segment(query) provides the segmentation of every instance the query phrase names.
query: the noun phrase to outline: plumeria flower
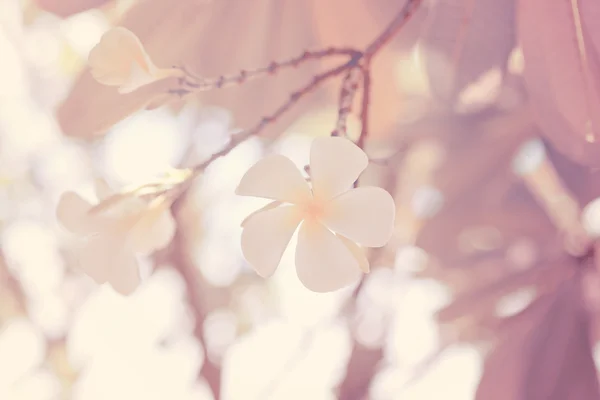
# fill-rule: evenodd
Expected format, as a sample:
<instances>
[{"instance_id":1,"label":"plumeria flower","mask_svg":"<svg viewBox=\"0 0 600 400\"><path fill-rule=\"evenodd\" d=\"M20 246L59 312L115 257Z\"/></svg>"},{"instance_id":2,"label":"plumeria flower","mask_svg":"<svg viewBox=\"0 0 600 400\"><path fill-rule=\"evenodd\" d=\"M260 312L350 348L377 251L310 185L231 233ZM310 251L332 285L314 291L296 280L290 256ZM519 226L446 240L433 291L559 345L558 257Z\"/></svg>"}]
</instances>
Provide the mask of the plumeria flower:
<instances>
[{"instance_id":1,"label":"plumeria flower","mask_svg":"<svg viewBox=\"0 0 600 400\"><path fill-rule=\"evenodd\" d=\"M147 255L168 245L173 237L176 225L170 211L170 202L160 196L148 201L131 192L127 193L114 193L104 181L99 180L96 185L96 194L100 203L94 206L74 192L66 192L61 196L57 209L57 218L66 229L82 237L82 245L79 251L79 263L82 270L99 284L109 283L121 295L131 295L141 283L136 254Z\"/></svg>"},{"instance_id":2,"label":"plumeria flower","mask_svg":"<svg viewBox=\"0 0 600 400\"><path fill-rule=\"evenodd\" d=\"M146 52L138 37L126 28L118 27L109 30L103 35L100 41L91 51L88 58L91 73L95 80L105 85L118 87L118 91L123 94L132 92L147 84L170 77L183 75L183 71L175 68L163 69L156 67Z\"/></svg>"},{"instance_id":3,"label":"plumeria flower","mask_svg":"<svg viewBox=\"0 0 600 400\"><path fill-rule=\"evenodd\" d=\"M368 156L351 141L339 136L314 139L310 154L310 170L312 189L291 160L281 155L272 155L263 159L250 168L243 177L236 191L237 195L267 198L275 201L246 218L242 223L243 228L241 245L244 256L260 276L269 277L274 273L295 231L300 224L295 260L298 277L307 288L316 292L329 292L349 285L357 281L362 272L369 272L369 265L361 246L372 247L383 247L391 237L395 215L395 206L391 195L382 188L374 187L352 188L355 181L368 165Z\"/></svg>"}]
</instances>

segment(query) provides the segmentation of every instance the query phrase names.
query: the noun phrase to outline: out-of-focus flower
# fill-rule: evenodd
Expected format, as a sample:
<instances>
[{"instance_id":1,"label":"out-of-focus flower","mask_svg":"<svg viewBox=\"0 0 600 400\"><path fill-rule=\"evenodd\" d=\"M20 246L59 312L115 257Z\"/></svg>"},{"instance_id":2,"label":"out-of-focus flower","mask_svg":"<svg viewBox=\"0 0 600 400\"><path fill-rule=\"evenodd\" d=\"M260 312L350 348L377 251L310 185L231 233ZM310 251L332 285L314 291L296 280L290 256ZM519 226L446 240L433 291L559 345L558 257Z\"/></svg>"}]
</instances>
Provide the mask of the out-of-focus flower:
<instances>
[{"instance_id":1,"label":"out-of-focus flower","mask_svg":"<svg viewBox=\"0 0 600 400\"><path fill-rule=\"evenodd\" d=\"M589 203L585 206L582 212L581 219L582 224L587 234L593 238L600 238L600 197L594 199Z\"/></svg>"},{"instance_id":2,"label":"out-of-focus flower","mask_svg":"<svg viewBox=\"0 0 600 400\"><path fill-rule=\"evenodd\" d=\"M257 327L240 338L229 348L222 362L221 398L231 400L260 399L307 399L330 400L338 398L331 394L332 389L338 386L345 373L352 348L352 339L346 326L335 322L324 324L307 330L299 325L282 320L275 320ZM261 368L256 368L256 359L261 359Z\"/></svg>"},{"instance_id":3,"label":"out-of-focus flower","mask_svg":"<svg viewBox=\"0 0 600 400\"><path fill-rule=\"evenodd\" d=\"M80 372L79 378L73 387L72 398L79 400L91 400L112 399L119 400L134 399L161 400L166 399L209 400L205 397L193 397L194 383L203 362L201 347L196 341L190 338L183 338L165 345L125 351L121 353L111 351L95 356L93 362Z\"/></svg>"},{"instance_id":4,"label":"out-of-focus flower","mask_svg":"<svg viewBox=\"0 0 600 400\"><path fill-rule=\"evenodd\" d=\"M62 17L66 17L98 7L99 7L108 2L108 0L35 0L34 3L41 9L55 14Z\"/></svg>"},{"instance_id":5,"label":"out-of-focus flower","mask_svg":"<svg viewBox=\"0 0 600 400\"><path fill-rule=\"evenodd\" d=\"M174 234L176 224L170 212L170 201L161 195L148 202L134 193L113 193L104 181L97 181L96 194L100 203L94 206L74 192L67 192L62 195L57 208L57 216L62 225L71 232L81 236L84 240L80 253L80 265L84 272L99 284L108 282L119 294L128 295L134 292L141 282L138 266L135 256L136 253L147 255L168 245Z\"/></svg>"},{"instance_id":6,"label":"out-of-focus flower","mask_svg":"<svg viewBox=\"0 0 600 400\"><path fill-rule=\"evenodd\" d=\"M136 35L124 27L117 27L109 30L102 37L99 43L91 50L88 60L91 74L99 83L110 86L117 86L120 93L130 93L147 84L170 77L183 75L183 71L175 68L164 69L156 67L146 52L142 44Z\"/></svg>"},{"instance_id":7,"label":"out-of-focus flower","mask_svg":"<svg viewBox=\"0 0 600 400\"><path fill-rule=\"evenodd\" d=\"M24 318L16 318L3 321L3 325L0 329L0 398L15 400L48 400L57 398L60 388L60 384L54 375L44 369L43 365L47 348L44 336L30 321Z\"/></svg>"},{"instance_id":8,"label":"out-of-focus flower","mask_svg":"<svg viewBox=\"0 0 600 400\"><path fill-rule=\"evenodd\" d=\"M310 166L312 190L292 161L281 155L271 155L258 162L245 173L236 191L238 195L259 197L275 200L263 208L253 213L242 222L243 229L241 243L243 254L260 276L267 277L274 273L287 246L298 225L302 222L299 232L295 260L298 277L307 288L316 292L327 292L339 289L356 281L362 272L369 272L368 261L359 245L371 247L380 247L385 245L391 236L395 217L394 200L386 190L376 187L363 187L352 189L353 183L368 165L368 157L360 148L347 139L338 137L315 138L311 147Z\"/></svg>"},{"instance_id":9,"label":"out-of-focus flower","mask_svg":"<svg viewBox=\"0 0 600 400\"><path fill-rule=\"evenodd\" d=\"M185 293L183 278L172 269L162 268L151 275L132 296L124 297L107 287L101 287L82 301L80 306L74 313L66 344L67 355L69 363L76 371L85 368L96 361L100 356L117 357L135 353L144 353L149 349L191 337L193 326L185 302Z\"/></svg>"}]
</instances>

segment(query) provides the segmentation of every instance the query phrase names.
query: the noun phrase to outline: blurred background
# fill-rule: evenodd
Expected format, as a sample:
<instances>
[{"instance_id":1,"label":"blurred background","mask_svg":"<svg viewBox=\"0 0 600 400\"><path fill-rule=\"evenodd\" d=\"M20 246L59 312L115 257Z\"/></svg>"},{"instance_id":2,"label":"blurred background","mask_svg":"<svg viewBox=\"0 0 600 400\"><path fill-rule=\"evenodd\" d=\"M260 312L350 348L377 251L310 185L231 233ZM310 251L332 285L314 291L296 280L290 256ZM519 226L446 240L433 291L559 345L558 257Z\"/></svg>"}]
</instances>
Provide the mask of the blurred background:
<instances>
[{"instance_id":1,"label":"blurred background","mask_svg":"<svg viewBox=\"0 0 600 400\"><path fill-rule=\"evenodd\" d=\"M121 96L113 89L95 83L86 69L87 54L109 27L122 24L137 34L157 66L184 65L202 76L212 77L260 67L301 54L303 50L345 45L362 50L403 6L405 0L0 0L0 400L286 400L585 399L598 399L595 363L595 314L599 308L592 251L574 254L566 250L558 216L568 212L551 199L570 197L581 208L599 194L596 171L576 149L562 148L537 127L523 78L523 55L517 43L513 0L425 1L398 35L373 61L368 154L387 160L369 165L364 182L383 186L395 196L398 222L391 244L370 254L372 270L357 286L321 295L304 289L295 275L292 248L288 249L275 276L261 280L245 262L239 246L241 220L261 204L232 194L244 171L269 151L278 151L304 167L312 138L330 133L336 125L339 80L330 81L262 134L244 143L211 166L177 207L178 232L170 247L142 261L144 283L131 298L120 297L109 286L99 286L79 271L73 238L56 222L55 209L59 196L68 189L91 195L95 178L104 177L114 188L147 182L169 168L195 165L226 144L231 134L255 124L328 64L318 61L234 88L213 91L145 111L144 90ZM361 120L350 115L350 136L359 133Z\"/></svg>"}]
</instances>

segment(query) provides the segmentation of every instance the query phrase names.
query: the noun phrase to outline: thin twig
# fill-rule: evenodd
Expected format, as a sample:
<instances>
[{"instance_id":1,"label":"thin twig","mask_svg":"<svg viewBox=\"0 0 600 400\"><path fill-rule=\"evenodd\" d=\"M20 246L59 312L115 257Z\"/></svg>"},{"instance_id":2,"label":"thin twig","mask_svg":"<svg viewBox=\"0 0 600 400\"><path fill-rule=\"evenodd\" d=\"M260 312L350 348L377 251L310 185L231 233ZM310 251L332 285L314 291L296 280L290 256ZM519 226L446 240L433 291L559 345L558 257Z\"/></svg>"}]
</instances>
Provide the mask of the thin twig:
<instances>
[{"instance_id":1,"label":"thin twig","mask_svg":"<svg viewBox=\"0 0 600 400\"><path fill-rule=\"evenodd\" d=\"M407 0L406 4L379 36L374 39L367 47L363 54L364 59L363 70L363 97L361 109L361 122L362 124L361 133L357 143L360 148L364 148L364 143L368 135L368 115L369 109L371 84L370 67L371 59L377 54L380 49L392 39L411 18L421 4L423 0Z\"/></svg>"},{"instance_id":2,"label":"thin twig","mask_svg":"<svg viewBox=\"0 0 600 400\"><path fill-rule=\"evenodd\" d=\"M371 84L371 80L370 71L367 67L363 68L363 88L361 110L360 116L361 124L361 132L359 137L357 141L357 146L364 150L364 144L369 132L368 127L369 121L368 121L370 101Z\"/></svg>"},{"instance_id":3,"label":"thin twig","mask_svg":"<svg viewBox=\"0 0 600 400\"><path fill-rule=\"evenodd\" d=\"M407 0L406 4L383 31L369 44L364 52L364 58L368 61L385 45L392 39L411 18L417 10L421 4L423 0Z\"/></svg>"},{"instance_id":4,"label":"thin twig","mask_svg":"<svg viewBox=\"0 0 600 400\"><path fill-rule=\"evenodd\" d=\"M286 68L294 68L308 61L317 60L333 56L346 56L351 59L360 57L362 52L348 48L331 48L318 51L305 51L300 55L285 61L279 62L272 62L268 66L259 68L254 70L242 70L238 74L218 77L219 78L206 79L196 76L183 67L177 67L186 74L181 83L188 87L191 92L196 92L207 91L241 84L251 80L275 74L280 70Z\"/></svg>"},{"instance_id":5,"label":"thin twig","mask_svg":"<svg viewBox=\"0 0 600 400\"><path fill-rule=\"evenodd\" d=\"M315 76L310 83L299 90L291 94L289 99L274 112L270 115L262 118L260 122L253 127L243 131L233 136L228 144L222 149L215 153L204 162L193 167L193 176L197 175L203 171L213 162L219 158L226 155L244 141L257 134L269 124L274 122L293 106L303 97L317 88L325 81L342 73L357 64L359 57L356 57L337 67Z\"/></svg>"},{"instance_id":6,"label":"thin twig","mask_svg":"<svg viewBox=\"0 0 600 400\"><path fill-rule=\"evenodd\" d=\"M352 105L356 91L358 88L358 84L357 80L358 74L362 71L358 68L353 68L348 70L342 82L338 103L338 117L335 130L331 134L331 136L347 136L347 119L352 110Z\"/></svg>"},{"instance_id":7,"label":"thin twig","mask_svg":"<svg viewBox=\"0 0 600 400\"><path fill-rule=\"evenodd\" d=\"M359 66L360 62L364 60L367 66L370 60L382 47L392 39L412 16L418 7L422 2L422 0L409 0L380 35L377 36L364 52L348 49L343 50L343 53L347 55L352 54L351 59L345 63L315 76L309 84L292 94L287 102L282 105L273 113L269 116L263 117L259 123L252 128L243 131L232 137L231 141L222 149L214 154L202 163L192 168L193 173L188 181L202 172L213 162L221 157L226 155L241 143L253 136L259 134L262 129L279 118L302 98L307 94L312 92L324 82L348 70Z\"/></svg>"}]
</instances>

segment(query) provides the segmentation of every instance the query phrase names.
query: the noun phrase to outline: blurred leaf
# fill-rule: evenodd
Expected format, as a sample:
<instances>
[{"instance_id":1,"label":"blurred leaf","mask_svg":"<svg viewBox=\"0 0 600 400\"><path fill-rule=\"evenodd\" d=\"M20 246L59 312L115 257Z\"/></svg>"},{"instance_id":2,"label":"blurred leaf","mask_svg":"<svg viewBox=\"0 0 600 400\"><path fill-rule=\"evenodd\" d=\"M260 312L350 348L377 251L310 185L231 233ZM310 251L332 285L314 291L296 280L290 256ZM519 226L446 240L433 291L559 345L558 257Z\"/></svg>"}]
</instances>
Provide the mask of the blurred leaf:
<instances>
[{"instance_id":1,"label":"blurred leaf","mask_svg":"<svg viewBox=\"0 0 600 400\"><path fill-rule=\"evenodd\" d=\"M193 0L145 0L134 5L119 24L126 27L138 35L153 60L162 68L181 63L199 76L214 77L266 66L273 61L281 61L297 55L306 49L315 49L333 46L353 46L361 48L378 34L402 6L402 2L387 0L376 0L372 2L339 0L324 2L320 0L305 1L259 0L251 2L236 0L223 0L208 2ZM197 96L204 105L222 106L232 111L237 127L246 128L257 122L287 100L292 92L307 84L315 73L331 66L330 62L311 62L294 69L281 71L270 77L247 82L240 86L206 92ZM104 87L95 82L87 70L77 80L70 94L58 110L60 124L67 135L88 138L93 135L102 134L115 123L145 106L149 100L148 93L135 93L121 97L114 89ZM397 117L400 97L393 82L395 60L394 51L387 49L374 60L373 111L371 130L375 136L385 134L393 125ZM336 104L340 82L333 81L302 101L281 119L273 124L264 135L281 131L306 110L326 104ZM420 11L407 27L406 36L403 31L395 47L402 49L415 40L424 11ZM323 127L323 133L329 132L332 127ZM343 58L337 58L335 63L343 62Z\"/></svg>"},{"instance_id":2,"label":"blurred leaf","mask_svg":"<svg viewBox=\"0 0 600 400\"><path fill-rule=\"evenodd\" d=\"M596 370L592 354L590 335L590 318L582 303L580 280L580 273L575 273L570 279L564 282L552 293L538 300L535 305L514 318L511 325L506 327L498 345L488 356L476 398L482 400L514 399L519 400L592 400L600 398Z\"/></svg>"},{"instance_id":3,"label":"blurred leaf","mask_svg":"<svg viewBox=\"0 0 600 400\"><path fill-rule=\"evenodd\" d=\"M518 8L518 19L519 37L525 62L524 77L531 101L532 108L537 117L537 121L544 133L557 149L576 161L588 165L600 166L600 62L599 58L600 42L600 2L593 0L566 1L520 0Z\"/></svg>"},{"instance_id":4,"label":"blurred leaf","mask_svg":"<svg viewBox=\"0 0 600 400\"><path fill-rule=\"evenodd\" d=\"M497 280L490 285L486 285L482 288L475 288L462 295L454 299L451 304L441 309L437 314L438 320L442 323L446 323L451 322L465 316L474 317L474 314L493 313L493 309L498 299L502 296L527 285L535 284L543 281L548 274L556 274L556 265L547 265L539 264L531 268L508 276Z\"/></svg>"},{"instance_id":5,"label":"blurred leaf","mask_svg":"<svg viewBox=\"0 0 600 400\"><path fill-rule=\"evenodd\" d=\"M113 0L34 0L38 7L44 10L55 14L61 17L67 17L90 9L99 7Z\"/></svg>"},{"instance_id":6,"label":"blurred leaf","mask_svg":"<svg viewBox=\"0 0 600 400\"><path fill-rule=\"evenodd\" d=\"M448 118L446 132L451 131L451 137L439 136L445 141L446 155L442 166L437 170L436 183L446 198L443 207L432 219L426 221L415 244L428 252L437 262L430 263L419 276L440 279L454 291L455 300L438 314L438 320L458 332L460 337L469 340L494 337L503 316L498 313L499 301L523 289L542 291L552 283L562 279L564 267L557 264L570 262L570 256L564 253L562 239L549 219L518 177L511 172L511 163L517 149L532 130L525 111L512 114L486 114L481 121L461 124L462 128L455 134L453 126L459 118ZM549 151L549 158L580 202L598 194L598 179L589 169L573 163L560 154Z\"/></svg>"},{"instance_id":7,"label":"blurred leaf","mask_svg":"<svg viewBox=\"0 0 600 400\"><path fill-rule=\"evenodd\" d=\"M547 219L523 188L515 184L515 180L509 171L512 158L520 144L531 134L531 123L525 110L520 110L513 113L490 113L483 115L473 115L459 119L448 118L438 134L446 143L446 154L443 164L435 173L434 184L444 194L444 205L438 214L426 222L418 238L417 245L423 248L430 254L441 259L446 266L470 266L469 255L460 248L459 239L463 231L471 227L488 226L499 231L505 246L514 237L520 235L534 236L552 229ZM443 135L456 124L457 128L452 128L453 135ZM509 202L501 195L505 197L510 193L514 198Z\"/></svg>"},{"instance_id":8,"label":"blurred leaf","mask_svg":"<svg viewBox=\"0 0 600 400\"><path fill-rule=\"evenodd\" d=\"M433 93L443 101L453 103L461 92L485 73L494 68L499 68L503 73L506 69L509 56L515 44L514 23L514 0L436 0L432 6L426 21L422 36L419 43Z\"/></svg>"},{"instance_id":9,"label":"blurred leaf","mask_svg":"<svg viewBox=\"0 0 600 400\"><path fill-rule=\"evenodd\" d=\"M435 180L439 187L444 193L449 201L456 201L473 196L480 186L486 184L492 176L508 167L513 155L524 140L532 134L532 123L526 110L521 109L508 113L499 112L480 119L475 116L471 117L475 123L471 125L473 131L463 133L464 141L452 149L452 157L447 161L453 165L449 168L440 168ZM463 161L469 160L468 164Z\"/></svg>"}]
</instances>

